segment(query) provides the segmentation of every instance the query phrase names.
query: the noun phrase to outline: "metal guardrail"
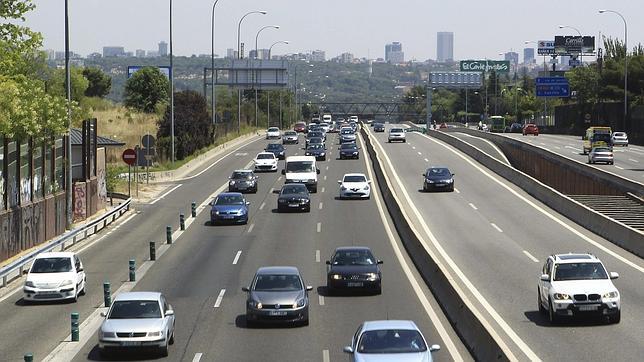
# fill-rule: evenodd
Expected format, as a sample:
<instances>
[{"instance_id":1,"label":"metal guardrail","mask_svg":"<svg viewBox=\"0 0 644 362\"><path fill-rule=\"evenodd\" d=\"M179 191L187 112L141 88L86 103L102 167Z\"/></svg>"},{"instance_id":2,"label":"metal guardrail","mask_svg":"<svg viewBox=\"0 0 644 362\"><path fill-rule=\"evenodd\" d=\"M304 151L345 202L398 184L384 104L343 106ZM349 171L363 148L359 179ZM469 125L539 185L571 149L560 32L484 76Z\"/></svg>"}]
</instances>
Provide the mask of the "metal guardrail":
<instances>
[{"instance_id":1,"label":"metal guardrail","mask_svg":"<svg viewBox=\"0 0 644 362\"><path fill-rule=\"evenodd\" d=\"M83 226L61 235L40 248L18 258L0 269L0 277L2 281L1 287L6 287L8 276L17 270L19 270L18 276L23 274L25 265L31 262L36 255L44 252L48 252L60 245L61 250L65 250L65 246L70 240L73 244L95 234L113 222L124 213L128 211L131 203L132 199L130 198L108 213L93 221ZM92 228L93 232L89 233ZM100 228L98 226L102 224Z\"/></svg>"}]
</instances>

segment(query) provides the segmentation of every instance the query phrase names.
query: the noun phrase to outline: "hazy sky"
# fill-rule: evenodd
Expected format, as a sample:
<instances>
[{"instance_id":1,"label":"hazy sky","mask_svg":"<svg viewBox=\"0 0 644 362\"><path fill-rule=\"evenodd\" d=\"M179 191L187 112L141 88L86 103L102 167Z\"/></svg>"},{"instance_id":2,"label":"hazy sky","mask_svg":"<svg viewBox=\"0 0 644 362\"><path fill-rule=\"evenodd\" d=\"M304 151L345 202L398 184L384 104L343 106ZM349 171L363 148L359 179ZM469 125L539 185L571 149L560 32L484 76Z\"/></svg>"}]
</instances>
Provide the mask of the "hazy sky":
<instances>
[{"instance_id":1,"label":"hazy sky","mask_svg":"<svg viewBox=\"0 0 644 362\"><path fill-rule=\"evenodd\" d=\"M483 58L497 59L501 51L519 50L521 58L525 40L553 40L555 35L577 35L570 29L558 30L558 24L574 26L585 35L607 35L623 39L623 21L615 14L598 14L597 9L606 8L621 12L629 23L629 46L644 41L644 0L479 0L475 1L433 0L321 0L219 0L216 13L216 52L224 56L227 48L236 48L238 20L249 10L267 10L267 15L249 15L242 24L242 42L246 42L246 52L254 48L256 32L264 25L281 25L280 30L266 29L259 36L259 48L266 47L278 40L290 40L290 45L275 45L273 54L303 52L319 49L325 50L328 59L344 52L351 52L358 57L384 57L384 44L394 41L402 41L406 59L436 59L436 31L451 31L455 33L454 55L456 59ZM102 51L102 46L119 45L132 52L137 49L156 50L158 41L169 39L169 0L69 0L71 50L84 55ZM210 53L210 25L213 0L174 0L173 29L174 54L182 55ZM33 0L38 8L29 14L27 24L35 30L43 33L45 48L60 50L64 49L64 0Z\"/></svg>"}]
</instances>

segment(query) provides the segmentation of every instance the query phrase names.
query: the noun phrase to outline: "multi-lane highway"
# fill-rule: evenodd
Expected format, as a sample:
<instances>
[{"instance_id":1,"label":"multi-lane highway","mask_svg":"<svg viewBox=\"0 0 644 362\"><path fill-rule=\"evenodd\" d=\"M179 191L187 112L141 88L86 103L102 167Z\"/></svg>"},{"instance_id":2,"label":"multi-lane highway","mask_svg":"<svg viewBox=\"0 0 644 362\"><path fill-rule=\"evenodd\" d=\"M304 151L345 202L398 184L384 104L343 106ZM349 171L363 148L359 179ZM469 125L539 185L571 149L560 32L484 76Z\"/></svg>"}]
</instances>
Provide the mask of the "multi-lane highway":
<instances>
[{"instance_id":1,"label":"multi-lane highway","mask_svg":"<svg viewBox=\"0 0 644 362\"><path fill-rule=\"evenodd\" d=\"M277 195L273 192L284 183L280 173L261 173L258 193L247 195L251 204L249 224L243 226L209 226L207 212L202 212L166 253L162 255L136 284L133 290L151 290L163 292L173 306L177 317L176 343L171 347L169 361L251 361L329 361L347 359L342 350L362 321L377 319L411 319L417 323L430 343L440 344L443 348L433 356L439 360L472 360L418 275L397 238L375 186L371 200L337 200L337 181L346 172L361 172L371 175L364 156L359 160L337 160L336 137L330 136L327 142L331 151L331 160L318 163L321 171L318 192L312 196L313 203L311 213L275 213ZM227 183L227 178L233 170L248 167L256 153L264 148L266 141L257 140L219 159L216 165L206 170L195 170L200 175L168 186L169 193L152 204L138 205L132 219L81 252L88 276L88 293L75 304L52 303L24 306L19 292L8 296L0 304L3 327L0 331L0 354L6 360L20 360L25 352L33 352L38 361L55 348L69 334L69 312L78 311L83 319L102 304L102 282L111 280L114 291L127 279L127 261L134 257L139 265L148 259L148 241L162 242L166 225L176 225L179 212L188 212L190 202L194 200L199 204ZM308 285L312 285L309 327L292 327L247 328L244 317L246 296L240 287L247 286L257 268L266 265L293 265L298 267ZM337 246L364 245L371 247L378 258L383 260L383 295L329 296L325 289L325 262ZM74 360L100 360L94 331L92 336L76 355ZM303 154L301 146L288 146L288 155ZM139 353L114 357L142 359L148 358Z\"/></svg>"},{"instance_id":2,"label":"multi-lane highway","mask_svg":"<svg viewBox=\"0 0 644 362\"><path fill-rule=\"evenodd\" d=\"M494 174L455 149L435 139L416 133L407 133L407 143L386 143L386 134L371 133L376 141L376 148L380 153L396 191L429 246L452 271L454 279L474 302L482 315L511 350L514 357L521 360L529 359L556 360L566 359L583 360L640 360L644 349L641 336L644 332L644 264L640 258L589 232L545 206L520 189ZM622 294L623 310L620 324L607 325L599 321L574 321L553 327L537 309L537 281L546 257L552 253L590 252L602 259L609 270L621 273L615 284ZM456 191L452 193L421 193L422 173L430 165L448 166L456 175Z\"/></svg>"}]
</instances>

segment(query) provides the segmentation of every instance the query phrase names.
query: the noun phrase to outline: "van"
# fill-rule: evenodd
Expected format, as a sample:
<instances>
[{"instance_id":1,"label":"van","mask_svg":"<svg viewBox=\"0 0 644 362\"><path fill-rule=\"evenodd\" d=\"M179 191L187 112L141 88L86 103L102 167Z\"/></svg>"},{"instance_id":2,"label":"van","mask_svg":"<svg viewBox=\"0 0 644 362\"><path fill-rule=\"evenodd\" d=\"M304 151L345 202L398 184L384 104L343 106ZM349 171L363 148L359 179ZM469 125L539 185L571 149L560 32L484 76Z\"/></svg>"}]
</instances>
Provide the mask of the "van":
<instances>
[{"instance_id":1,"label":"van","mask_svg":"<svg viewBox=\"0 0 644 362\"><path fill-rule=\"evenodd\" d=\"M285 183L301 183L305 184L308 190L313 193L317 193L318 177L321 171L317 168L316 159L314 156L290 156L286 158L285 165L285 169L282 170L282 173L285 177Z\"/></svg>"}]
</instances>

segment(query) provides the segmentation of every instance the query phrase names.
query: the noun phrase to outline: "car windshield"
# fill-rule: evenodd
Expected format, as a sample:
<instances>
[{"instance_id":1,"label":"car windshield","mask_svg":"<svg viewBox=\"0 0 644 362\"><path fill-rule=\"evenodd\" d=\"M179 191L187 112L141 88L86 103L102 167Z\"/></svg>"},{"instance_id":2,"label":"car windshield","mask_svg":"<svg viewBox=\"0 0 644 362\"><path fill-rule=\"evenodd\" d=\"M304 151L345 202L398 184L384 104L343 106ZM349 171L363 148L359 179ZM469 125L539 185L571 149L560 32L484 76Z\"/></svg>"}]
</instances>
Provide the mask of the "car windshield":
<instances>
[{"instance_id":1,"label":"car windshield","mask_svg":"<svg viewBox=\"0 0 644 362\"><path fill-rule=\"evenodd\" d=\"M317 150L324 149L324 146L320 143L313 142L308 148L310 150Z\"/></svg>"},{"instance_id":2,"label":"car windshield","mask_svg":"<svg viewBox=\"0 0 644 362\"><path fill-rule=\"evenodd\" d=\"M332 264L340 266L349 265L373 265L377 263L370 251L366 250L343 250L341 251L337 251L333 258Z\"/></svg>"},{"instance_id":3,"label":"car windshield","mask_svg":"<svg viewBox=\"0 0 644 362\"><path fill-rule=\"evenodd\" d=\"M268 129L268 132L278 132L279 130L278 128L272 127Z\"/></svg>"},{"instance_id":4,"label":"car windshield","mask_svg":"<svg viewBox=\"0 0 644 362\"><path fill-rule=\"evenodd\" d=\"M357 145L353 143L345 143L340 146L341 149L346 150L353 150L357 149Z\"/></svg>"},{"instance_id":5,"label":"car windshield","mask_svg":"<svg viewBox=\"0 0 644 362\"><path fill-rule=\"evenodd\" d=\"M314 131L310 132L306 135L310 138L318 138L323 136L322 132Z\"/></svg>"},{"instance_id":6,"label":"car windshield","mask_svg":"<svg viewBox=\"0 0 644 362\"><path fill-rule=\"evenodd\" d=\"M257 275L254 288L255 291L295 291L302 290L302 284L298 275L294 274L261 274Z\"/></svg>"},{"instance_id":7,"label":"car windshield","mask_svg":"<svg viewBox=\"0 0 644 362\"><path fill-rule=\"evenodd\" d=\"M615 132L613 135L616 137L625 137L626 135L625 133L621 132Z\"/></svg>"},{"instance_id":8,"label":"car windshield","mask_svg":"<svg viewBox=\"0 0 644 362\"><path fill-rule=\"evenodd\" d=\"M321 144L323 143L323 139L321 138L310 138L309 143L310 144Z\"/></svg>"},{"instance_id":9,"label":"car windshield","mask_svg":"<svg viewBox=\"0 0 644 362\"><path fill-rule=\"evenodd\" d=\"M256 158L259 159L273 159L275 158L273 154L272 153L270 154L258 154Z\"/></svg>"},{"instance_id":10,"label":"car windshield","mask_svg":"<svg viewBox=\"0 0 644 362\"><path fill-rule=\"evenodd\" d=\"M315 172L315 169L312 161L290 161L292 162L287 162L286 168L286 172L296 173L301 172Z\"/></svg>"},{"instance_id":11,"label":"car windshield","mask_svg":"<svg viewBox=\"0 0 644 362\"><path fill-rule=\"evenodd\" d=\"M608 277L602 264L597 262L584 262L580 263L565 263L555 264L553 281L582 280L607 279Z\"/></svg>"},{"instance_id":12,"label":"car windshield","mask_svg":"<svg viewBox=\"0 0 644 362\"><path fill-rule=\"evenodd\" d=\"M278 144L268 144L266 148L266 150L281 150L283 148L282 145Z\"/></svg>"},{"instance_id":13,"label":"car windshield","mask_svg":"<svg viewBox=\"0 0 644 362\"><path fill-rule=\"evenodd\" d=\"M343 182L364 182L366 181L366 177L361 175L347 175L349 176L344 176Z\"/></svg>"},{"instance_id":14,"label":"car windshield","mask_svg":"<svg viewBox=\"0 0 644 362\"><path fill-rule=\"evenodd\" d=\"M244 200L242 196L238 195L221 195L223 196L218 196L214 204L217 205L242 205L244 204Z\"/></svg>"},{"instance_id":15,"label":"car windshield","mask_svg":"<svg viewBox=\"0 0 644 362\"><path fill-rule=\"evenodd\" d=\"M392 128L390 131L390 133L402 133L403 131L403 129L399 128Z\"/></svg>"},{"instance_id":16,"label":"car windshield","mask_svg":"<svg viewBox=\"0 0 644 362\"><path fill-rule=\"evenodd\" d=\"M341 132L341 134L345 135L348 134L353 134L353 131L350 129L343 129Z\"/></svg>"},{"instance_id":17,"label":"car windshield","mask_svg":"<svg viewBox=\"0 0 644 362\"><path fill-rule=\"evenodd\" d=\"M115 301L110 312L108 319L146 319L151 318L156 319L161 318L161 310L157 301L143 300L137 300L133 301Z\"/></svg>"},{"instance_id":18,"label":"car windshield","mask_svg":"<svg viewBox=\"0 0 644 362\"><path fill-rule=\"evenodd\" d=\"M399 330L391 329L389 330L374 330L364 332L361 337L357 348L357 352L366 354L411 353L425 352L428 349L420 333L415 330Z\"/></svg>"},{"instance_id":19,"label":"car windshield","mask_svg":"<svg viewBox=\"0 0 644 362\"><path fill-rule=\"evenodd\" d=\"M72 271L72 265L70 257L52 257L50 258L39 258L35 260L30 272L33 273L51 273L68 272Z\"/></svg>"},{"instance_id":20,"label":"car windshield","mask_svg":"<svg viewBox=\"0 0 644 362\"><path fill-rule=\"evenodd\" d=\"M610 152L610 149L605 147L597 147L592 150L595 152Z\"/></svg>"},{"instance_id":21,"label":"car windshield","mask_svg":"<svg viewBox=\"0 0 644 362\"><path fill-rule=\"evenodd\" d=\"M289 136L295 136L298 134L294 131L288 131L284 133L284 135Z\"/></svg>"},{"instance_id":22,"label":"car windshield","mask_svg":"<svg viewBox=\"0 0 644 362\"><path fill-rule=\"evenodd\" d=\"M251 172L236 172L238 171L234 172L233 173L231 177L233 179L250 179L254 176L253 175Z\"/></svg>"},{"instance_id":23,"label":"car windshield","mask_svg":"<svg viewBox=\"0 0 644 362\"><path fill-rule=\"evenodd\" d=\"M610 142L611 137L609 133L595 133L592 138L592 141L599 141Z\"/></svg>"},{"instance_id":24,"label":"car windshield","mask_svg":"<svg viewBox=\"0 0 644 362\"><path fill-rule=\"evenodd\" d=\"M449 176L451 175L450 171L446 168L432 168L427 170L427 177L436 177Z\"/></svg>"},{"instance_id":25,"label":"car windshield","mask_svg":"<svg viewBox=\"0 0 644 362\"><path fill-rule=\"evenodd\" d=\"M305 185L287 185L283 186L280 193L283 194L306 194L308 193L307 189Z\"/></svg>"}]
</instances>

